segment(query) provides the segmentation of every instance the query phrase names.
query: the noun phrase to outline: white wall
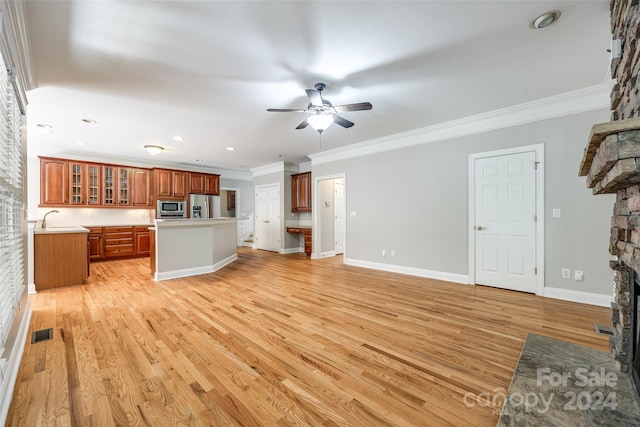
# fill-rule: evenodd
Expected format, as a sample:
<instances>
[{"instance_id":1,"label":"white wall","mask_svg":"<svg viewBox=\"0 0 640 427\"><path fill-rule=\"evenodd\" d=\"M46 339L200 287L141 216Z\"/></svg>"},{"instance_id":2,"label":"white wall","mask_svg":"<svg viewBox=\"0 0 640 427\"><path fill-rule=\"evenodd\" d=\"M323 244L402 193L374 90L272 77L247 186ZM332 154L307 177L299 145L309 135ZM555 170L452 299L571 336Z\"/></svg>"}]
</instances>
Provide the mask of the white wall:
<instances>
[{"instance_id":1,"label":"white wall","mask_svg":"<svg viewBox=\"0 0 640 427\"><path fill-rule=\"evenodd\" d=\"M346 172L347 212L357 212L356 218L347 214L346 259L464 276L468 275L468 205L468 154L473 153L540 143L545 143L545 206L546 210L545 249L545 284L549 287L607 295L611 294L612 274L608 266L609 223L615 195L592 196L583 179L576 174L592 125L610 120L608 108L557 118L360 157L313 165L312 172L316 177ZM561 268L584 270L584 281L561 279ZM396 258L382 257L381 249L396 250ZM562 208L562 218L554 219L551 215L552 208Z\"/></svg>"}]
</instances>

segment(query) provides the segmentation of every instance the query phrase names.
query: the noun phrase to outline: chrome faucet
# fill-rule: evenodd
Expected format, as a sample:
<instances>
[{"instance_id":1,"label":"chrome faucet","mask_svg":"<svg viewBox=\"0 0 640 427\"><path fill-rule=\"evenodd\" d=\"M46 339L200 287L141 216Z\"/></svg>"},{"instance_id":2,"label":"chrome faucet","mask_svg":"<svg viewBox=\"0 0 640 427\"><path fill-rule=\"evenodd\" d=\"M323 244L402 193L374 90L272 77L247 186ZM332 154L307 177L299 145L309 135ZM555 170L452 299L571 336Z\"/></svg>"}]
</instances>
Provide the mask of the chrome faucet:
<instances>
[{"instance_id":1,"label":"chrome faucet","mask_svg":"<svg viewBox=\"0 0 640 427\"><path fill-rule=\"evenodd\" d=\"M43 230L46 229L46 218L49 214L54 213L59 213L59 211L57 210L51 210L44 215L42 223L42 228Z\"/></svg>"}]
</instances>

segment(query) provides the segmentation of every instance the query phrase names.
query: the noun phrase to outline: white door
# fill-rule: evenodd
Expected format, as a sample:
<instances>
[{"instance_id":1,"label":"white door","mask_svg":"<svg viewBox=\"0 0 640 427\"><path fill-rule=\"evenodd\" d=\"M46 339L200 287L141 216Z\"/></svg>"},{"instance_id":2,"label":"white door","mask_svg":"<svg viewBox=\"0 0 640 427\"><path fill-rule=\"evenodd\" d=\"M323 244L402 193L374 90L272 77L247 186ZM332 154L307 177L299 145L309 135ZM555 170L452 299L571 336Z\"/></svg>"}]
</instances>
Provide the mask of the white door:
<instances>
[{"instance_id":1,"label":"white door","mask_svg":"<svg viewBox=\"0 0 640 427\"><path fill-rule=\"evenodd\" d=\"M335 219L334 223L335 249L335 254L340 254L344 253L345 216L346 214L344 192L344 185L342 179L334 179L334 205Z\"/></svg>"},{"instance_id":2,"label":"white door","mask_svg":"<svg viewBox=\"0 0 640 427\"><path fill-rule=\"evenodd\" d=\"M536 188L535 151L491 157L475 159L475 275L477 284L486 285L520 291L536 293Z\"/></svg>"},{"instance_id":3,"label":"white door","mask_svg":"<svg viewBox=\"0 0 640 427\"><path fill-rule=\"evenodd\" d=\"M280 184L269 185L256 187L255 212L255 235L254 243L256 248L273 251L279 251L280 247Z\"/></svg>"}]
</instances>

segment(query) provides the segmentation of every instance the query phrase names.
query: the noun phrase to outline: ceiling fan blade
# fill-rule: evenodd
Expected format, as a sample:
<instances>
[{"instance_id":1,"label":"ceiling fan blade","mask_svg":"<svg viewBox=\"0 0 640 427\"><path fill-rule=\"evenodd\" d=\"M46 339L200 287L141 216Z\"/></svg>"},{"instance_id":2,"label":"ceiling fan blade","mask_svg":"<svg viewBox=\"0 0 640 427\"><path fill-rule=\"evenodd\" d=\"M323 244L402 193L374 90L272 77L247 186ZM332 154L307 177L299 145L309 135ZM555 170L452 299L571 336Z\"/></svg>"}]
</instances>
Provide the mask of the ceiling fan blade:
<instances>
[{"instance_id":1,"label":"ceiling fan blade","mask_svg":"<svg viewBox=\"0 0 640 427\"><path fill-rule=\"evenodd\" d=\"M306 92L311 104L311 105L316 106L322 107L323 103L321 95L319 91L311 89L306 89Z\"/></svg>"},{"instance_id":2,"label":"ceiling fan blade","mask_svg":"<svg viewBox=\"0 0 640 427\"><path fill-rule=\"evenodd\" d=\"M302 129L306 128L309 124L306 118L304 121L299 124L296 128L297 129Z\"/></svg>"},{"instance_id":3,"label":"ceiling fan blade","mask_svg":"<svg viewBox=\"0 0 640 427\"><path fill-rule=\"evenodd\" d=\"M352 111L367 110L371 110L372 108L372 104L368 102L361 102L363 103L358 103L348 104L336 106L332 107L334 108L336 112L345 112Z\"/></svg>"},{"instance_id":4,"label":"ceiling fan blade","mask_svg":"<svg viewBox=\"0 0 640 427\"><path fill-rule=\"evenodd\" d=\"M345 128L349 128L355 125L354 124L354 123L341 117L334 114L332 116L333 118L335 123Z\"/></svg>"},{"instance_id":5,"label":"ceiling fan blade","mask_svg":"<svg viewBox=\"0 0 640 427\"><path fill-rule=\"evenodd\" d=\"M282 109L270 108L266 110L269 112L303 112L307 110L302 109Z\"/></svg>"}]
</instances>

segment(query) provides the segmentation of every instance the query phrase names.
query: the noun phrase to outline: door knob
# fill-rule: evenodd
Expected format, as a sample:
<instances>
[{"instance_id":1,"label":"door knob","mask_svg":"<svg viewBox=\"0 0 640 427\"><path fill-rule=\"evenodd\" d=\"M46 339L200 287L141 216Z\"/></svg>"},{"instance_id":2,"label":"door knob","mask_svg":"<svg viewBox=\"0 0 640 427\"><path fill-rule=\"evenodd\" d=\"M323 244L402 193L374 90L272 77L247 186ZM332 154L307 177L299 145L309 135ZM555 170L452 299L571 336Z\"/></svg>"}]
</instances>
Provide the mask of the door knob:
<instances>
[{"instance_id":1,"label":"door knob","mask_svg":"<svg viewBox=\"0 0 640 427\"><path fill-rule=\"evenodd\" d=\"M476 229L479 231L481 231L485 229L486 229L486 227L478 226Z\"/></svg>"}]
</instances>

